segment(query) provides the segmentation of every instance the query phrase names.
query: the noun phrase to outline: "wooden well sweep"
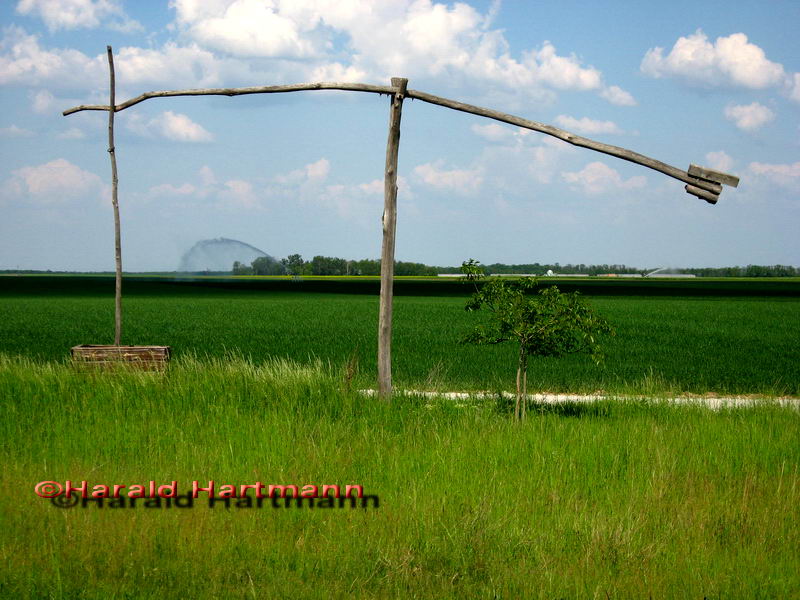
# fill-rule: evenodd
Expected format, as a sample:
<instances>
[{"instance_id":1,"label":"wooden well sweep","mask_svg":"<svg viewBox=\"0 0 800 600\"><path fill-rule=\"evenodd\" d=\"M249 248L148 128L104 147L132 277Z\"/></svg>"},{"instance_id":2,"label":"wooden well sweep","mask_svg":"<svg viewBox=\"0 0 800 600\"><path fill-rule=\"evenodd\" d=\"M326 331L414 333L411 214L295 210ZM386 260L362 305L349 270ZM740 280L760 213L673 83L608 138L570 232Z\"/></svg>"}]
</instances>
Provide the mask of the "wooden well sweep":
<instances>
[{"instance_id":1,"label":"wooden well sweep","mask_svg":"<svg viewBox=\"0 0 800 600\"><path fill-rule=\"evenodd\" d=\"M106 368L129 367L140 370L151 371L164 371L170 360L171 346L132 346L110 345L79 345L71 348L71 355L73 363L77 366L84 366L90 368Z\"/></svg>"},{"instance_id":2,"label":"wooden well sweep","mask_svg":"<svg viewBox=\"0 0 800 600\"><path fill-rule=\"evenodd\" d=\"M389 400L392 393L391 362L392 310L396 222L397 168L402 103L405 98L415 99L454 110L472 114L551 136L573 145L585 148L650 168L685 183L685 191L715 205L724 185L738 187L739 177L692 164L686 171L628 149L592 140L555 127L520 117L407 88L407 78L391 78L391 87L351 82L324 82L233 88L190 89L147 92L116 105L113 57L111 46L107 46L110 82L110 100L108 105L79 105L63 111L64 116L83 111L109 111L109 151L112 167L112 202L115 213L116 278L115 311L116 328L114 344L120 345L121 315L121 259L117 189L117 174L113 132L114 126L114 114L149 99L183 96L232 96L322 90L335 90L387 94L391 97L389 130L384 178L384 204L378 348L379 393L382 398ZM100 346L85 346L82 348L103 348ZM116 346L121 349L132 347Z\"/></svg>"}]
</instances>

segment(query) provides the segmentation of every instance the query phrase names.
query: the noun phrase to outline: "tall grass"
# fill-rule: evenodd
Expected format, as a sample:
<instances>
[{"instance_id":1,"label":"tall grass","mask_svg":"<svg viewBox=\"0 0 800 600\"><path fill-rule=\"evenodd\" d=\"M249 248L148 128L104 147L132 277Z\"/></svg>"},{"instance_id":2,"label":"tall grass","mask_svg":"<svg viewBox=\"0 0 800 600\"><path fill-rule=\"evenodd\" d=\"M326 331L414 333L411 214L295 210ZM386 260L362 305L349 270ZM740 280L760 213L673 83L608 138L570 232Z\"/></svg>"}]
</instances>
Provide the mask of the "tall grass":
<instances>
[{"instance_id":1,"label":"tall grass","mask_svg":"<svg viewBox=\"0 0 800 600\"><path fill-rule=\"evenodd\" d=\"M141 373L86 374L62 364L1 356L0 363L0 449L4 467L0 479L0 596L25 598L276 597L580 597L792 597L800 587L800 525L796 508L800 499L800 418L796 411L769 406L717 411L640 402L540 407L520 426L513 423L503 405L490 401L465 403L397 397L390 405L348 390L342 368L317 361L178 358L165 375ZM235 483L358 483L381 499L378 509L231 509L196 506L191 509L57 508L32 493L37 481L68 479L110 484L177 480L182 487L193 480Z\"/></svg>"}]
</instances>

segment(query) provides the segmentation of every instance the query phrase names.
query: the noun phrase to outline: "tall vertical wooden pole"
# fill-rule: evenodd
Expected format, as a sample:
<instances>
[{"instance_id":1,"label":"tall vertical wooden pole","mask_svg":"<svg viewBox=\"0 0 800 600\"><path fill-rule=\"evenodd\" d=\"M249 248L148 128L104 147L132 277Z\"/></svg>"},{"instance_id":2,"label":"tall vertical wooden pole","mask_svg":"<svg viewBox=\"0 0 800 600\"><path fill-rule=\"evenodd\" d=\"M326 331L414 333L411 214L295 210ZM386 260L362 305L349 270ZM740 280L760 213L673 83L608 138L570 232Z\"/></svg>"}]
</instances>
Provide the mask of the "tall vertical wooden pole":
<instances>
[{"instance_id":1,"label":"tall vertical wooden pole","mask_svg":"<svg viewBox=\"0 0 800 600\"><path fill-rule=\"evenodd\" d=\"M115 330L114 345L119 346L121 339L121 314L122 310L121 301L122 270L121 259L121 233L118 198L118 178L115 154L114 133L115 99L115 76L112 47L107 45L110 81L109 123L108 128L109 146L108 150L111 162L112 176L112 200L115 229Z\"/></svg>"},{"instance_id":2,"label":"tall vertical wooden pole","mask_svg":"<svg viewBox=\"0 0 800 600\"><path fill-rule=\"evenodd\" d=\"M392 391L391 360L392 312L396 221L397 173L402 106L406 92L408 79L403 78L391 78L391 84L395 90L391 103L386 156L384 193L383 234L381 261L381 275L378 343L378 363L379 395L385 400L390 400Z\"/></svg>"}]
</instances>

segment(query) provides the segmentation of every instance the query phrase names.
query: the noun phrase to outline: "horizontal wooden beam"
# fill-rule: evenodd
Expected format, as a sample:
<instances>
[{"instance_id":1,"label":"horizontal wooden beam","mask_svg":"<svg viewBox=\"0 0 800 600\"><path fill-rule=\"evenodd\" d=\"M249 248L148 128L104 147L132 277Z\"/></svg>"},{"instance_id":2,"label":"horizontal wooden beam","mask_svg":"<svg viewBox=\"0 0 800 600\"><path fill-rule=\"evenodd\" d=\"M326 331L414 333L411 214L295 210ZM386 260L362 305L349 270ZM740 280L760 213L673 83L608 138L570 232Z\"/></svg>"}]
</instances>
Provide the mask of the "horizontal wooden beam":
<instances>
[{"instance_id":1,"label":"horizontal wooden beam","mask_svg":"<svg viewBox=\"0 0 800 600\"><path fill-rule=\"evenodd\" d=\"M711 204L716 204L719 198L719 195L707 191L691 185L686 185L685 188L686 192L706 201Z\"/></svg>"},{"instance_id":2,"label":"horizontal wooden beam","mask_svg":"<svg viewBox=\"0 0 800 600\"><path fill-rule=\"evenodd\" d=\"M407 90L405 97L484 117L549 135L570 144L589 149L644 166L717 196L721 193L721 182L736 187L739 180L735 176L692 165L688 172L633 151L582 137L555 127L498 111L464 103L416 90ZM288 85L233 88L190 89L148 92L115 106L116 113L151 98L216 95L227 96L321 90L336 90L366 92L389 95L396 92L394 87L355 83L331 82L319 82ZM64 116L86 110L109 111L109 105L80 105L63 111Z\"/></svg>"},{"instance_id":3,"label":"horizontal wooden beam","mask_svg":"<svg viewBox=\"0 0 800 600\"><path fill-rule=\"evenodd\" d=\"M264 86L237 88L216 88L175 90L147 92L116 106L116 113L148 99L155 98L187 96L203 96L207 95L232 96L256 94L283 93L301 91L326 90L335 90L368 92L382 94L393 94L395 89L390 86L381 86L357 83L318 82L273 86ZM108 111L109 105L81 105L62 111L64 116L85 110Z\"/></svg>"},{"instance_id":4,"label":"horizontal wooden beam","mask_svg":"<svg viewBox=\"0 0 800 600\"><path fill-rule=\"evenodd\" d=\"M739 182L739 178L733 175L699 166L691 163L687 172L690 175L707 180L716 182L734 187L738 187Z\"/></svg>"}]
</instances>

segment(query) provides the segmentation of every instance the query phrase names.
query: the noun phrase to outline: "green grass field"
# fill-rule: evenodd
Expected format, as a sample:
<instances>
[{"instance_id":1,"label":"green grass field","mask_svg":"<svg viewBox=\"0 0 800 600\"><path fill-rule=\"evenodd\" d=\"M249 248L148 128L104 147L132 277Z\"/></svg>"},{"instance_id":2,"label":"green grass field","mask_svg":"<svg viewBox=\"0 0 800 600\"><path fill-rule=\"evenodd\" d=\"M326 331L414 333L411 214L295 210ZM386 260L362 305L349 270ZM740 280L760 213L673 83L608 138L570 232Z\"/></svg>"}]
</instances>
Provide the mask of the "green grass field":
<instances>
[{"instance_id":1,"label":"green grass field","mask_svg":"<svg viewBox=\"0 0 800 600\"><path fill-rule=\"evenodd\" d=\"M532 362L529 390L631 392L637 400L532 406L524 423L513 422L511 402L497 397L459 401L398 396L389 404L356 392L375 383L377 299L368 283L319 281L309 289L289 282L126 281L124 343L172 345L175 356L167 373L79 371L66 363L72 345L113 341L113 285L107 277L0 277L0 598L340 598L800 598L800 411L770 403L771 395L800 395L800 298L795 287L748 289L747 282L690 289L661 282L651 289L597 284L589 302L617 328L600 369L583 357ZM398 284L393 352L395 383L408 388L508 391L514 386L514 347L462 347L455 342L476 318L463 310L465 289L454 282ZM190 508L96 505L61 508L33 493L37 482L69 480L111 485L177 481L182 495L194 480L233 484L358 484L380 501L363 508L210 506L203 496ZM766 396L756 407L717 410L659 402L662 395L685 392ZM345 365L355 357L359 372L349 381Z\"/></svg>"},{"instance_id":2,"label":"green grass field","mask_svg":"<svg viewBox=\"0 0 800 600\"><path fill-rule=\"evenodd\" d=\"M515 424L507 409L490 401L459 406L451 402L398 399L390 405L343 390L341 378L318 363L199 361L179 358L168 374L80 374L63 365L0 358L0 445L4 467L0 479L0 596L11 598L316 598L321 597L416 598L792 598L800 588L800 530L797 507L800 497L800 420L796 410L771 407L717 411L640 402L535 407L524 424ZM32 492L37 481L70 479L109 484L177 480L181 493L195 480L233 483L354 483L380 498L378 508L210 508L200 500L191 508L56 507Z\"/></svg>"},{"instance_id":3,"label":"green grass field","mask_svg":"<svg viewBox=\"0 0 800 600\"><path fill-rule=\"evenodd\" d=\"M800 296L731 295L724 289L708 288L705 295L685 295L682 286L664 294L664 282L655 282L656 296L620 294L619 280L606 283L614 293L588 296L592 305L612 323L617 335L604 343L606 359L600 368L582 356L532 361L530 388L543 391L754 394L800 396ZM234 351L257 362L273 356L305 362L314 357L341 368L354 355L359 365L358 385L374 387L376 367L377 296L362 293L352 294L292 291L291 282L282 282L289 290L252 287L239 280L234 288L222 287L204 281L185 284L132 281L126 283L123 343L172 345L175 354L219 357ZM493 347L460 346L457 341L481 316L464 312L464 296L470 288L454 282L432 281L412 290L436 295L397 295L394 304L393 373L398 386L442 390L511 390L514 384L515 348L510 344ZM102 283L73 278L0 278L0 352L56 360L66 358L71 345L113 342L113 283L106 278ZM349 283L339 283L336 291L347 290Z\"/></svg>"}]
</instances>

